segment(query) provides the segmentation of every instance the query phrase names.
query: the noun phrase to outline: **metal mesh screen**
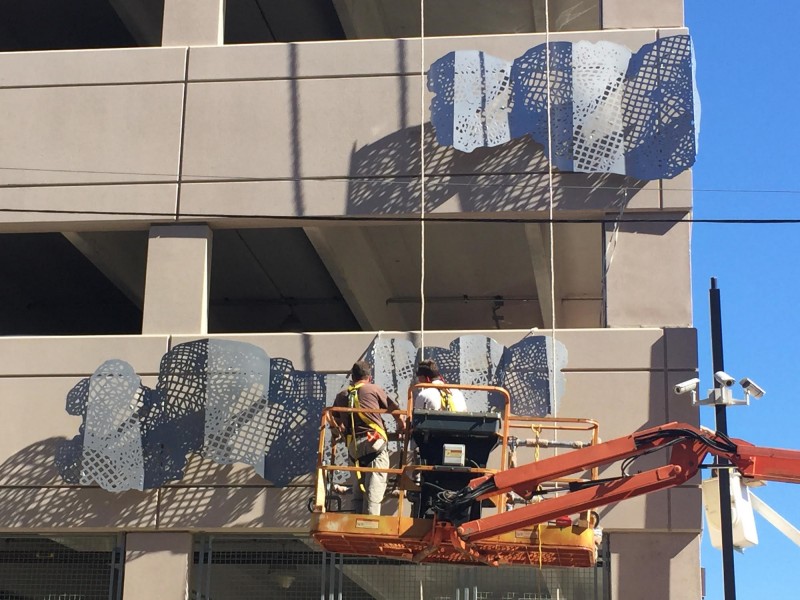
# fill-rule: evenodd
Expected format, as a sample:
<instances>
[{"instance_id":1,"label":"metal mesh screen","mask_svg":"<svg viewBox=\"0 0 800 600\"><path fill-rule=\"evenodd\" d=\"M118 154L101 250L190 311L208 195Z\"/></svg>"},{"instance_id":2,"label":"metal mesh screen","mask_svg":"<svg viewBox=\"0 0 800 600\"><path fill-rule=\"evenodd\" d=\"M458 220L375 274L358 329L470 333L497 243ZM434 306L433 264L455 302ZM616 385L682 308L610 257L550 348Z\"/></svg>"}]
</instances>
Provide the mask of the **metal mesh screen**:
<instances>
[{"instance_id":1,"label":"metal mesh screen","mask_svg":"<svg viewBox=\"0 0 800 600\"><path fill-rule=\"evenodd\" d=\"M15 536L0 538L0 600L116 600L121 598L122 549L120 539L115 536Z\"/></svg>"},{"instance_id":2,"label":"metal mesh screen","mask_svg":"<svg viewBox=\"0 0 800 600\"><path fill-rule=\"evenodd\" d=\"M318 551L310 539L296 538L217 536L204 536L196 538L191 599L196 600L254 600L263 598L297 600L391 600L409 599L442 600L538 600L559 598L563 600L609 600L606 559L594 568L555 568L460 566L441 564L418 565L399 561L341 555Z\"/></svg>"}]
</instances>

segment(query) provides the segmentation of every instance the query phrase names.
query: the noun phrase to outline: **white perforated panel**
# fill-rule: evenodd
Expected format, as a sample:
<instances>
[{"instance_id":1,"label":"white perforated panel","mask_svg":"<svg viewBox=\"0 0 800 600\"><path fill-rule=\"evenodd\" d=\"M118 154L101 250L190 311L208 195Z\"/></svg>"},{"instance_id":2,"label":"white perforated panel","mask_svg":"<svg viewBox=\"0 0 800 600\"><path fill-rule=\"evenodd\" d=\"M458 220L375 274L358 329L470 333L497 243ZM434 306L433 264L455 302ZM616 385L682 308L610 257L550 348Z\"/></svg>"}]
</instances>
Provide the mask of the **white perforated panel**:
<instances>
[{"instance_id":1,"label":"white perforated panel","mask_svg":"<svg viewBox=\"0 0 800 600\"><path fill-rule=\"evenodd\" d=\"M144 466L139 415L139 410L143 406L141 380L129 364L119 360L109 360L102 364L91 377L89 383L80 478L81 485L90 485L96 483L106 490L119 491L130 489L142 490L144 483Z\"/></svg>"},{"instance_id":2,"label":"white perforated panel","mask_svg":"<svg viewBox=\"0 0 800 600\"><path fill-rule=\"evenodd\" d=\"M478 51L464 51L456 53L454 70L453 145L457 149L468 152L478 147L497 146L510 140L508 121L510 63Z\"/></svg>"},{"instance_id":3,"label":"white perforated panel","mask_svg":"<svg viewBox=\"0 0 800 600\"><path fill-rule=\"evenodd\" d=\"M627 48L608 42L593 43L580 41L572 45L573 126L573 155L575 172L607 172L625 174L624 119L622 107L625 88L625 77L631 53Z\"/></svg>"},{"instance_id":4,"label":"white perforated panel","mask_svg":"<svg viewBox=\"0 0 800 600\"><path fill-rule=\"evenodd\" d=\"M263 472L265 445L265 432L267 428L267 395L270 383L270 359L265 352L256 346L223 340L209 340L206 393L205 435L203 449L204 456L221 464L229 464L239 462L251 465L259 472Z\"/></svg>"},{"instance_id":5,"label":"white perforated panel","mask_svg":"<svg viewBox=\"0 0 800 600\"><path fill-rule=\"evenodd\" d=\"M478 335L471 335L459 337L459 362L460 378L459 383L470 385L491 385L496 379L497 369L505 347L489 337ZM488 393L480 391L465 391L464 393L467 403L467 409L471 412L484 412L489 410Z\"/></svg>"}]
</instances>

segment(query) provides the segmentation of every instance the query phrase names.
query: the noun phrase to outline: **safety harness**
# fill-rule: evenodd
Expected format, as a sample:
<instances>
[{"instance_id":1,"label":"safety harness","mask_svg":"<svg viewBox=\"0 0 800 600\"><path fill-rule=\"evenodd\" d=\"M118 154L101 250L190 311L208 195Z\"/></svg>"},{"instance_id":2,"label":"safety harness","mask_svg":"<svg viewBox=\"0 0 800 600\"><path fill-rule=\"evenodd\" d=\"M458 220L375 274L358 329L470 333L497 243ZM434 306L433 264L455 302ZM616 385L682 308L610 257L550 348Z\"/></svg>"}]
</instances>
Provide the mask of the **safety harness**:
<instances>
[{"instance_id":1,"label":"safety harness","mask_svg":"<svg viewBox=\"0 0 800 600\"><path fill-rule=\"evenodd\" d=\"M375 422L369 419L361 412L350 412L351 426L350 433L347 437L347 443L350 448L356 469L360 466L355 431L355 414L373 431L367 432L367 440L374 441L379 436L388 442L388 435L384 428ZM364 384L363 382L348 386L347 390L348 398L348 407L352 409L359 409L360 405L358 397L358 391ZM356 476L362 493L366 493L365 487L363 483L361 471L356 470Z\"/></svg>"},{"instance_id":2,"label":"safety harness","mask_svg":"<svg viewBox=\"0 0 800 600\"><path fill-rule=\"evenodd\" d=\"M450 412L456 412L452 392L447 388L440 388L439 392L441 396L441 406L442 410Z\"/></svg>"}]
</instances>

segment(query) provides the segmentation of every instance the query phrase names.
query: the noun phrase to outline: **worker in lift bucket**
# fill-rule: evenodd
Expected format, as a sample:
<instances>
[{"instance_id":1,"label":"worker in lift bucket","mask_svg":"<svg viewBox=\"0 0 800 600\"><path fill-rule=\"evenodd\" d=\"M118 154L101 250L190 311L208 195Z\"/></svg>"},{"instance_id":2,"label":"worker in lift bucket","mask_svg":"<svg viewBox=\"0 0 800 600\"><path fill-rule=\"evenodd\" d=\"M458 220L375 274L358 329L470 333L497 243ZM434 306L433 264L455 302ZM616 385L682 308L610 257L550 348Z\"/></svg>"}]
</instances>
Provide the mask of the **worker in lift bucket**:
<instances>
[{"instance_id":1,"label":"worker in lift bucket","mask_svg":"<svg viewBox=\"0 0 800 600\"><path fill-rule=\"evenodd\" d=\"M447 388L435 360L429 359L420 361L417 368L418 383L428 383L436 385L436 388L423 388L419 390L415 402L415 409L438 410L453 412L467 412L465 397L460 390Z\"/></svg>"},{"instance_id":2,"label":"worker in lift bucket","mask_svg":"<svg viewBox=\"0 0 800 600\"><path fill-rule=\"evenodd\" d=\"M381 414L364 412L336 412L334 418L340 433L345 436L348 453L355 466L388 470L390 465L388 446L388 434ZM333 407L370 409L399 410L399 405L389 397L384 389L372 382L370 364L360 360L355 363L350 372L351 382L347 389L339 392L334 401ZM388 472L364 472L356 470L356 482L353 486L353 499L357 510L360 504L362 513L372 515L380 515L388 478ZM405 416L397 414L396 419L398 431L405 430Z\"/></svg>"}]
</instances>

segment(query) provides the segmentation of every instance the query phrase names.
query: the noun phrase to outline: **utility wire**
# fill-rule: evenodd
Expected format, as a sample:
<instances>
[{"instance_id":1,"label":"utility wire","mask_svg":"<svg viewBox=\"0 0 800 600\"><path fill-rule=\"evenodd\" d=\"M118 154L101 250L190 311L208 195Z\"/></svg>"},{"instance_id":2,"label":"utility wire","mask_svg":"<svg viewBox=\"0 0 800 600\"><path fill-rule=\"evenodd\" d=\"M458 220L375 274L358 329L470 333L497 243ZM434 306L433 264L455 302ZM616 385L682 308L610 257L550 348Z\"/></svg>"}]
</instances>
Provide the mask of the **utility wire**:
<instances>
[{"instance_id":1,"label":"utility wire","mask_svg":"<svg viewBox=\"0 0 800 600\"><path fill-rule=\"evenodd\" d=\"M1 207L0 213L27 213L83 216L100 215L104 216L159 217L171 219L179 218L206 219L245 219L279 221L350 222L361 222L382 223L400 222L420 223L421 216L395 216L384 214L372 215L273 215L234 213L206 213L139 211L47 209L19 208ZM469 218L465 217L425 216L426 222L457 223L524 223L611 224L615 223L714 224L751 224L756 225L779 224L800 224L800 218L696 218L650 217L640 213L628 213L623 218L613 217L589 217L583 218L563 217L485 217Z\"/></svg>"},{"instance_id":2,"label":"utility wire","mask_svg":"<svg viewBox=\"0 0 800 600\"><path fill-rule=\"evenodd\" d=\"M0 184L0 189L52 187L89 187L123 185L143 185L189 183L278 183L312 181L339 182L353 185L364 184L375 184L411 187L417 185L418 175L404 175L380 177L365 177L309 176L300 178L278 177L267 179L249 176L211 175L184 175L181 182L176 181L174 173L159 173L116 171L98 171L82 169L50 169L0 166L0 171L22 171L52 173L99 175L110 175L161 178L154 180L86 182L73 182L38 184ZM468 187L477 189L491 188L523 187L526 191L539 188L543 190L548 188L547 184L532 186L515 182L446 181L453 178L485 179L506 177L521 178L548 177L547 171L539 172L505 172L444 174L426 173L427 186ZM699 193L800 195L800 189L671 187L661 191L670 192L690 192ZM559 182L556 188L566 190L620 191L625 187L636 190L636 186L628 184L610 185L572 185ZM593 174L564 172L559 175L591 175ZM612 174L597 173L593 176L612 176ZM641 182L643 187L648 183L642 180L632 180Z\"/></svg>"}]
</instances>

